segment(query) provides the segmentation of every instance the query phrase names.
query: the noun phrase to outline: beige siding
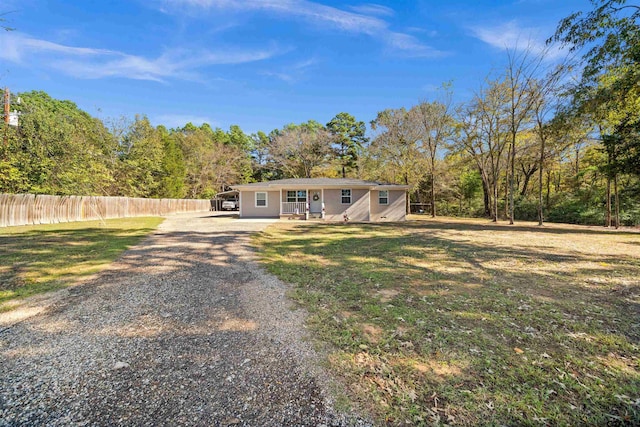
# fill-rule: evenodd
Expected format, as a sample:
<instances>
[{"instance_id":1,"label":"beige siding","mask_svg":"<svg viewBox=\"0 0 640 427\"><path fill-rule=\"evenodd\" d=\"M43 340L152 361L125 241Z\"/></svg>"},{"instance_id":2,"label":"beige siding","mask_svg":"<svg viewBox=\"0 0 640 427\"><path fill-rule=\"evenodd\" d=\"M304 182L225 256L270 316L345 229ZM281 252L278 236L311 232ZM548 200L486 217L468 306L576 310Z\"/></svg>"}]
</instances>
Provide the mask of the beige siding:
<instances>
[{"instance_id":1,"label":"beige siding","mask_svg":"<svg viewBox=\"0 0 640 427\"><path fill-rule=\"evenodd\" d=\"M330 221L343 221L343 216L346 211L351 221L369 221L369 191L366 189L351 189L352 195L352 204L341 204L341 189L324 189L325 216L325 220Z\"/></svg>"},{"instance_id":2,"label":"beige siding","mask_svg":"<svg viewBox=\"0 0 640 427\"><path fill-rule=\"evenodd\" d=\"M240 191L240 217L278 217L280 210L280 193L277 191ZM256 192L267 192L267 207L257 207L255 196Z\"/></svg>"},{"instance_id":3,"label":"beige siding","mask_svg":"<svg viewBox=\"0 0 640 427\"><path fill-rule=\"evenodd\" d=\"M402 221L406 220L406 192L403 190L388 190L389 205L380 205L379 203L378 190L371 190L371 221Z\"/></svg>"}]
</instances>

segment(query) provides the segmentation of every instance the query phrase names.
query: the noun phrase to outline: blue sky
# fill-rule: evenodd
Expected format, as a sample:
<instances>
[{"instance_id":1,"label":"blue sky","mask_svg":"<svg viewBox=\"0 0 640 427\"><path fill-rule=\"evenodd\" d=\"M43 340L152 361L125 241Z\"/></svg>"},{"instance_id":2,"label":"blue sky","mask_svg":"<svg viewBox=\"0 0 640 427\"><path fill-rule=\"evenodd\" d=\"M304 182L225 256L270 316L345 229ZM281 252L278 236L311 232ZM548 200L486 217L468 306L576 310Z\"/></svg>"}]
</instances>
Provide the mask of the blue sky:
<instances>
[{"instance_id":1,"label":"blue sky","mask_svg":"<svg viewBox=\"0 0 640 427\"><path fill-rule=\"evenodd\" d=\"M489 73L500 69L506 62L505 48L530 47L534 52L542 48L560 19L577 10L591 10L588 0L500 0L396 1L222 0L80 0L74 1L2 0L0 11L16 31L0 33L0 84L14 91L44 90L57 99L69 99L94 116L105 119L146 114L153 123L172 127L205 122L224 129L235 123L249 133L313 119L324 123L343 110L368 123L381 109L407 107L438 96L437 89L443 82L452 81L456 102L469 98Z\"/></svg>"}]
</instances>

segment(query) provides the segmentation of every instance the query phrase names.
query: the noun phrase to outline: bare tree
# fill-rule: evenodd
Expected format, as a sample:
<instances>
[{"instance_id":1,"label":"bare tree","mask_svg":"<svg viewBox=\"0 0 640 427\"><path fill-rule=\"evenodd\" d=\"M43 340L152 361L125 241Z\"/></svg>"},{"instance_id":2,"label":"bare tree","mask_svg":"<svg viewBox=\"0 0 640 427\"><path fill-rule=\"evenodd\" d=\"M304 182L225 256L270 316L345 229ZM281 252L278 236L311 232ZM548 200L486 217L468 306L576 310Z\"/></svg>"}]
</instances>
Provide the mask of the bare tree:
<instances>
[{"instance_id":1,"label":"bare tree","mask_svg":"<svg viewBox=\"0 0 640 427\"><path fill-rule=\"evenodd\" d=\"M428 160L428 164L430 179L430 202L431 216L436 217L435 186L436 176L435 172L436 168L436 161L438 150L442 148L444 144L453 134L453 118L450 112L452 95L447 86L444 87L446 91L444 100L442 102L436 101L430 102L424 101L411 109L411 113L418 126L417 129L421 142L421 148L426 154Z\"/></svg>"},{"instance_id":2,"label":"bare tree","mask_svg":"<svg viewBox=\"0 0 640 427\"><path fill-rule=\"evenodd\" d=\"M492 220L497 223L498 217L498 197L500 174L504 165L504 152L507 146L507 133L509 124L506 118L505 112L508 105L508 85L503 81L489 81L489 86L476 95L472 103L472 114L476 115L478 126L478 142L483 145L488 160L490 183L492 194Z\"/></svg>"},{"instance_id":3,"label":"bare tree","mask_svg":"<svg viewBox=\"0 0 640 427\"><path fill-rule=\"evenodd\" d=\"M489 80L486 87L481 89L474 97L470 104L458 111L458 120L461 131L456 146L470 154L474 159L482 178L485 195L485 210L489 204L489 214L495 223L498 219L498 205L500 177L505 165L504 153L508 143L507 137L509 125L506 114L508 106L508 87L505 81Z\"/></svg>"},{"instance_id":4,"label":"bare tree","mask_svg":"<svg viewBox=\"0 0 640 427\"><path fill-rule=\"evenodd\" d=\"M424 174L422 168L423 164L418 146L419 134L416 124L411 114L405 108L399 109L390 109L379 112L376 119L371 122L372 129L379 132L372 141L371 147L372 153L384 162L393 171L394 177L390 180L403 182L408 185L416 186Z\"/></svg>"},{"instance_id":5,"label":"bare tree","mask_svg":"<svg viewBox=\"0 0 640 427\"><path fill-rule=\"evenodd\" d=\"M542 226L544 222L543 201L543 180L545 163L548 156L547 149L547 145L549 138L553 135L554 129L550 122L550 117L557 112L558 103L557 99L558 85L561 78L566 69L563 67L559 67L540 79L534 79L530 82L529 89L529 95L532 102L531 107L534 124L534 128L539 144L538 172L538 225Z\"/></svg>"},{"instance_id":6,"label":"bare tree","mask_svg":"<svg viewBox=\"0 0 640 427\"><path fill-rule=\"evenodd\" d=\"M332 138L329 132L321 125L315 122L310 122L300 125L289 125L272 139L268 149L271 160L283 171L285 176L296 178L310 178L314 169L325 164L330 156Z\"/></svg>"},{"instance_id":7,"label":"bare tree","mask_svg":"<svg viewBox=\"0 0 640 427\"><path fill-rule=\"evenodd\" d=\"M457 113L458 121L458 133L456 141L452 148L459 152L463 151L470 155L480 175L482 183L484 207L484 212L485 216L492 216L492 203L490 177L489 157L485 146L480 138L478 121L471 106L460 107Z\"/></svg>"},{"instance_id":8,"label":"bare tree","mask_svg":"<svg viewBox=\"0 0 640 427\"><path fill-rule=\"evenodd\" d=\"M379 132L374 138L370 146L369 155L373 157L380 167L374 173L375 177L384 179L393 182L400 182L411 186L414 191L425 175L424 170L424 159L418 145L420 138L417 124L411 113L403 108L398 109L390 109L379 112L375 120L371 122L372 129ZM408 197L407 202L407 212L409 212L410 202Z\"/></svg>"},{"instance_id":9,"label":"bare tree","mask_svg":"<svg viewBox=\"0 0 640 427\"><path fill-rule=\"evenodd\" d=\"M530 47L518 53L517 47L513 50L507 50L508 61L506 71L505 83L508 95L508 107L507 111L509 126L510 143L509 148L509 176L508 180L509 186L508 215L510 224L514 224L515 202L514 198L515 190L515 171L517 147L516 139L523 126L530 116L533 104L535 100L532 95L531 86L540 69L541 61L545 55L532 55Z\"/></svg>"}]
</instances>

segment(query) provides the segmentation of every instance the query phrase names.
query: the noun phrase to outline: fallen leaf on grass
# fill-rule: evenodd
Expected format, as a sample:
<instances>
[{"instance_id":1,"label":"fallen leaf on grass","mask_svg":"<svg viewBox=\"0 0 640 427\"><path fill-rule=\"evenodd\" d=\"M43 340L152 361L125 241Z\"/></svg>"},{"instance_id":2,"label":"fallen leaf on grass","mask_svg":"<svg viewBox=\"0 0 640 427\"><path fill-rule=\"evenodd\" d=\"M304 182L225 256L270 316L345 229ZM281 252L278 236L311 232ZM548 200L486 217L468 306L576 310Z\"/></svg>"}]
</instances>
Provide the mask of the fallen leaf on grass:
<instances>
[{"instance_id":1,"label":"fallen leaf on grass","mask_svg":"<svg viewBox=\"0 0 640 427\"><path fill-rule=\"evenodd\" d=\"M524 353L524 350L521 349L517 347L515 347L514 350L517 354L521 354Z\"/></svg>"}]
</instances>

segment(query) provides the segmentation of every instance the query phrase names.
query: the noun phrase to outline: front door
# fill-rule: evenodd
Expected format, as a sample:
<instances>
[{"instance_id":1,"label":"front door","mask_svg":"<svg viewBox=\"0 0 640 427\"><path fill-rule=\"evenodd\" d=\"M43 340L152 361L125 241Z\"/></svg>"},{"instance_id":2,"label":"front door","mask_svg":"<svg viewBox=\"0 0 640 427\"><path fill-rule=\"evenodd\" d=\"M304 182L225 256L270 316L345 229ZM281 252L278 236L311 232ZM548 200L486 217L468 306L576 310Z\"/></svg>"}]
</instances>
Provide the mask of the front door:
<instances>
[{"instance_id":1,"label":"front door","mask_svg":"<svg viewBox=\"0 0 640 427\"><path fill-rule=\"evenodd\" d=\"M322 209L322 197L321 190L312 190L309 192L310 202L310 213L321 213Z\"/></svg>"}]
</instances>

